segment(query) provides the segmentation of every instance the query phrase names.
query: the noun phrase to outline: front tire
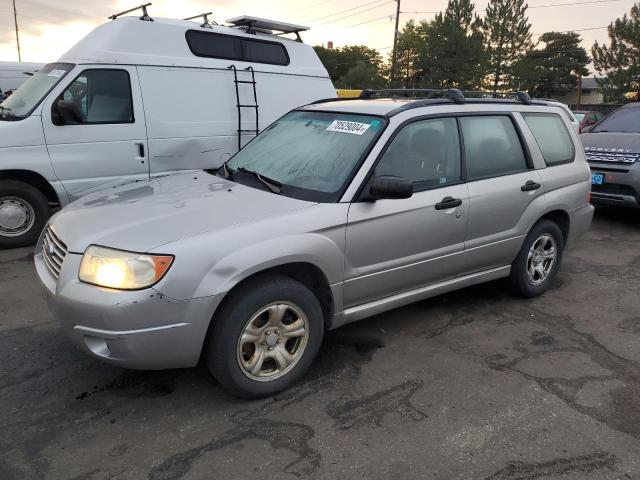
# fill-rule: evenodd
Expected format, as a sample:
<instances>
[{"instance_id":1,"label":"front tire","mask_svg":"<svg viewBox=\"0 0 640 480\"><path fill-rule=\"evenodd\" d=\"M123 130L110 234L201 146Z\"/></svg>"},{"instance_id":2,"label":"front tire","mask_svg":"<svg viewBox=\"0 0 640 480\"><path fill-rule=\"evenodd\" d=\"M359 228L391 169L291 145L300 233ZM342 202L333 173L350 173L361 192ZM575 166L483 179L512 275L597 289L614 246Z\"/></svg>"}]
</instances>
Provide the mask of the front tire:
<instances>
[{"instance_id":1,"label":"front tire","mask_svg":"<svg viewBox=\"0 0 640 480\"><path fill-rule=\"evenodd\" d=\"M45 225L50 215L50 208L46 197L36 188L26 183L16 180L0 180L0 249L23 247L34 244Z\"/></svg>"},{"instance_id":2,"label":"front tire","mask_svg":"<svg viewBox=\"0 0 640 480\"><path fill-rule=\"evenodd\" d=\"M316 296L304 285L288 277L280 275L263 275L250 280L231 294L215 317L213 327L210 331L206 351L206 362L212 374L226 389L236 396L251 399L269 396L288 388L296 382L305 374L319 350L324 334L324 322L322 309Z\"/></svg>"},{"instance_id":3,"label":"front tire","mask_svg":"<svg viewBox=\"0 0 640 480\"><path fill-rule=\"evenodd\" d=\"M540 295L548 289L553 281L560 267L564 248L564 237L557 224L548 220L542 220L533 227L527 236L518 255L512 265L509 281L511 291L518 296L532 298Z\"/></svg>"}]
</instances>

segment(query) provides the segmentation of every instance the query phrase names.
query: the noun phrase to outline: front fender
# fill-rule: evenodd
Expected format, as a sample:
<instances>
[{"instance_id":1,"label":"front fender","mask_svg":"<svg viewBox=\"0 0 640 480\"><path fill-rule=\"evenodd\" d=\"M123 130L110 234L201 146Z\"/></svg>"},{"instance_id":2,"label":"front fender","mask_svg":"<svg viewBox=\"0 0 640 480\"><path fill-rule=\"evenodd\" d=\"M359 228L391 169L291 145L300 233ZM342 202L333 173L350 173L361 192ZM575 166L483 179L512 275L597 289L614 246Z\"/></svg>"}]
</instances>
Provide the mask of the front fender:
<instances>
[{"instance_id":1,"label":"front fender","mask_svg":"<svg viewBox=\"0 0 640 480\"><path fill-rule=\"evenodd\" d=\"M344 252L343 245L338 245L328 236L317 233L305 233L271 239L236 250L218 261L202 280L195 293L196 297L222 294L229 291L240 282L255 274L274 267L294 263L308 263L314 265L322 271L330 284L338 283L343 280L344 270Z\"/></svg>"}]
</instances>

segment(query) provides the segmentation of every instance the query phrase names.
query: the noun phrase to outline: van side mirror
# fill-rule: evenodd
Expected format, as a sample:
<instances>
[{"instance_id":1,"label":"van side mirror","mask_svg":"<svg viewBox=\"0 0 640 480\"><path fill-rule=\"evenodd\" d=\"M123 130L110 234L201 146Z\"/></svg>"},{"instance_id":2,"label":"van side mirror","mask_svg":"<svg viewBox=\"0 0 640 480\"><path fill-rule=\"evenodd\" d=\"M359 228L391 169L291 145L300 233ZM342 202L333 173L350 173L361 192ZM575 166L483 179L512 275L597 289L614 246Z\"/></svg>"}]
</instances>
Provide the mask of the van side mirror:
<instances>
[{"instance_id":1,"label":"van side mirror","mask_svg":"<svg viewBox=\"0 0 640 480\"><path fill-rule=\"evenodd\" d=\"M56 101L52 110L52 122L56 125L80 124L84 123L84 117L79 107L75 102L60 99Z\"/></svg>"},{"instance_id":2,"label":"van side mirror","mask_svg":"<svg viewBox=\"0 0 640 480\"><path fill-rule=\"evenodd\" d=\"M413 184L406 178L394 176L374 176L369 183L369 190L368 195L364 195L366 200L401 199L412 197L413 192Z\"/></svg>"}]
</instances>

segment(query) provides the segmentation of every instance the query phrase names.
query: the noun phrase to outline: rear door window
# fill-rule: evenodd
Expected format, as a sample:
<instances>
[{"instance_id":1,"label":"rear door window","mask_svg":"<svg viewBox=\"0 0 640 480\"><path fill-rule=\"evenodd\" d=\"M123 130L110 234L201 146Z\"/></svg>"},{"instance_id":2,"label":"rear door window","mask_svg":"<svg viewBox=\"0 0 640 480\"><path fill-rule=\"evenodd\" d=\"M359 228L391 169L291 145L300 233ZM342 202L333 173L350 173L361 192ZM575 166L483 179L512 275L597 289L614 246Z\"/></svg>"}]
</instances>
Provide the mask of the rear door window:
<instances>
[{"instance_id":1,"label":"rear door window","mask_svg":"<svg viewBox=\"0 0 640 480\"><path fill-rule=\"evenodd\" d=\"M555 114L533 113L526 113L522 115L531 130L542 153L544 159L547 166L551 166L565 163L569 163L573 161L575 156L574 146L569 133L561 118Z\"/></svg>"},{"instance_id":2,"label":"rear door window","mask_svg":"<svg viewBox=\"0 0 640 480\"><path fill-rule=\"evenodd\" d=\"M483 116L459 117L463 138L467 171L467 177L470 181L480 179L507 175L528 170L527 161L518 134L510 117L505 115L501 116Z\"/></svg>"}]
</instances>

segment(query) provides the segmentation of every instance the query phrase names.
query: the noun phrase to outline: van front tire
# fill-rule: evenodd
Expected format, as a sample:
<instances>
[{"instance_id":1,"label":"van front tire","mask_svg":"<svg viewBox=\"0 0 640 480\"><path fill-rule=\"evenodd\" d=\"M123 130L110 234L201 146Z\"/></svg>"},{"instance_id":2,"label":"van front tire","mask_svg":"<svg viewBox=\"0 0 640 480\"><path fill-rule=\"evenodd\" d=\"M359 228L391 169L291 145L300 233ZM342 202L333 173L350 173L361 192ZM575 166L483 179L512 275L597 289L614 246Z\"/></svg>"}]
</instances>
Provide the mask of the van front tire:
<instances>
[{"instance_id":1,"label":"van front tire","mask_svg":"<svg viewBox=\"0 0 640 480\"><path fill-rule=\"evenodd\" d=\"M231 293L213 319L214 324L210 330L206 347L206 362L212 374L229 392L238 397L252 399L273 395L293 385L305 374L318 352L324 335L324 322L322 309L316 296L304 284L283 275L259 275Z\"/></svg>"},{"instance_id":2,"label":"van front tire","mask_svg":"<svg viewBox=\"0 0 640 480\"><path fill-rule=\"evenodd\" d=\"M14 248L32 245L36 242L50 215L50 209L47 198L36 188L19 180L0 180L0 249Z\"/></svg>"},{"instance_id":3,"label":"van front tire","mask_svg":"<svg viewBox=\"0 0 640 480\"><path fill-rule=\"evenodd\" d=\"M524 242L518 255L512 265L509 281L510 289L515 295L531 298L538 296L545 292L553 281L559 269L564 249L564 237L557 224L549 220L541 220L531 229Z\"/></svg>"}]
</instances>

